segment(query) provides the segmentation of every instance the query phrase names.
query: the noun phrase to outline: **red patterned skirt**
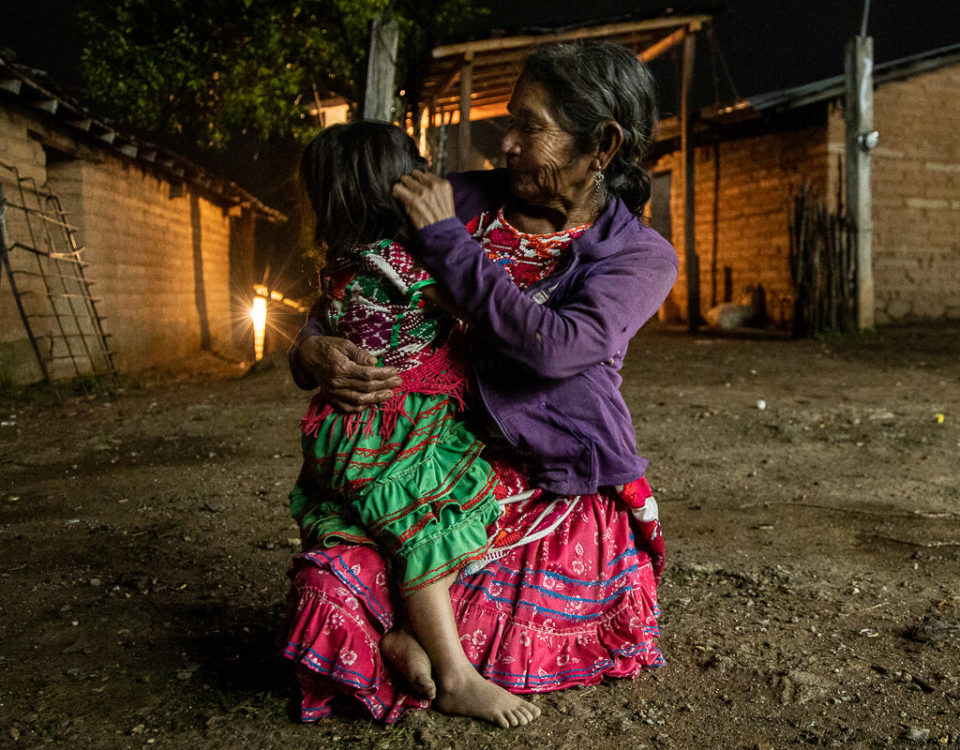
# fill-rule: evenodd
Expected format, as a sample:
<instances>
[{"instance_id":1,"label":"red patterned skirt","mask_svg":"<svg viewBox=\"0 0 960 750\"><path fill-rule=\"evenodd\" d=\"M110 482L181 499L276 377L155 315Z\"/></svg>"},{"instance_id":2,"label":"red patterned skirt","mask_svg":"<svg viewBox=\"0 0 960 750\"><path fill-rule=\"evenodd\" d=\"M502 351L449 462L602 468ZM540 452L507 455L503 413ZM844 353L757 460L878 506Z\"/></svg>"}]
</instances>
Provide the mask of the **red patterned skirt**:
<instances>
[{"instance_id":1,"label":"red patterned skirt","mask_svg":"<svg viewBox=\"0 0 960 750\"><path fill-rule=\"evenodd\" d=\"M461 575L450 592L465 654L483 676L515 693L545 692L598 683L605 677L634 678L645 668L664 664L656 644L658 611L654 570L643 538L634 537L640 528L620 498L599 494L565 499L551 507L538 497L514 505L501 521L516 528L554 521L548 534L519 546L503 545L501 556L468 575ZM295 557L291 571L285 656L294 662L302 692L301 719L309 723L329 714L331 699L347 695L362 704L376 720L392 724L409 708L429 708L429 702L415 696L403 677L381 656L379 641L393 626L400 602L386 559L373 547L343 544L328 549L314 548Z\"/></svg>"}]
</instances>

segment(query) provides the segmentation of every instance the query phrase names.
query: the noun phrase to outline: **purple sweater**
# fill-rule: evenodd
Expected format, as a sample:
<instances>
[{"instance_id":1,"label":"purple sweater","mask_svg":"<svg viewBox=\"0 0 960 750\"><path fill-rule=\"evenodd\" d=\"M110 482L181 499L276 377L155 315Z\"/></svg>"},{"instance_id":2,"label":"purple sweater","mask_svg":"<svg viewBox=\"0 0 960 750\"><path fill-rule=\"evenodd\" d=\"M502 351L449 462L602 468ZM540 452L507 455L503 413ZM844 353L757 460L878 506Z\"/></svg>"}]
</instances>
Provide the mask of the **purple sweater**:
<instances>
[{"instance_id":1,"label":"purple sweater","mask_svg":"<svg viewBox=\"0 0 960 750\"><path fill-rule=\"evenodd\" d=\"M588 494L601 486L623 484L643 476L648 461L638 456L632 420L620 393L622 359L631 338L659 308L677 277L678 261L673 247L653 230L641 224L620 200L612 200L595 224L573 242L566 258L554 275L521 291L504 271L495 265L463 226L484 210L496 210L506 201L508 186L505 170L449 174L455 193L457 218L439 222L420 230L421 256L427 267L471 316L475 333L471 354L479 394L490 415L509 442L533 453L540 466L532 477L536 484L558 494ZM295 379L303 387L312 387L292 350L291 364ZM312 315L297 339L323 331Z\"/></svg>"}]
</instances>

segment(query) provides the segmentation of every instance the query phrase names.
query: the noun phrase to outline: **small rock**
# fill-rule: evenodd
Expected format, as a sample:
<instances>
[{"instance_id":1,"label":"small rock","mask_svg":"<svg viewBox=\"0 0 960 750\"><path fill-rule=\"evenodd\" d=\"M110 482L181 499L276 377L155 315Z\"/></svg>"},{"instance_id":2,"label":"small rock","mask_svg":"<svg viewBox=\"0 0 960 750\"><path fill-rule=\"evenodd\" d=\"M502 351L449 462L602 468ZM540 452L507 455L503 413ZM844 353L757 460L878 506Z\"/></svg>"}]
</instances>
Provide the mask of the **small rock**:
<instances>
[{"instance_id":1,"label":"small rock","mask_svg":"<svg viewBox=\"0 0 960 750\"><path fill-rule=\"evenodd\" d=\"M836 683L831 679L812 673L799 670L793 670L782 678L781 689L781 702L785 704L794 703L805 703L809 701L825 697L829 691L835 687Z\"/></svg>"},{"instance_id":2,"label":"small rock","mask_svg":"<svg viewBox=\"0 0 960 750\"><path fill-rule=\"evenodd\" d=\"M930 738L930 730L923 728L907 728L903 733L903 738L907 741L913 743L926 743Z\"/></svg>"},{"instance_id":3,"label":"small rock","mask_svg":"<svg viewBox=\"0 0 960 750\"><path fill-rule=\"evenodd\" d=\"M432 729L428 727L421 727L416 730L415 735L421 747L430 748L436 748L438 743L438 738Z\"/></svg>"},{"instance_id":4,"label":"small rock","mask_svg":"<svg viewBox=\"0 0 960 750\"><path fill-rule=\"evenodd\" d=\"M903 634L908 639L921 643L936 643L948 640L960 634L960 623L928 617L906 628Z\"/></svg>"}]
</instances>

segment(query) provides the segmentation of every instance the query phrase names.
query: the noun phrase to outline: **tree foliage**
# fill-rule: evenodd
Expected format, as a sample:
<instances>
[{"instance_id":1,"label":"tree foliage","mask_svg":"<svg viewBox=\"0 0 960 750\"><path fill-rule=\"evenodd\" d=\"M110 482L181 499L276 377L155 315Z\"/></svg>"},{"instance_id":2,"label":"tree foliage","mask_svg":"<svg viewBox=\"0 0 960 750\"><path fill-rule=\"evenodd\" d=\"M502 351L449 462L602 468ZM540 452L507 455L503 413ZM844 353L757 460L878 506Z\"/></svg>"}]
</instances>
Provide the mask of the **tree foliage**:
<instances>
[{"instance_id":1,"label":"tree foliage","mask_svg":"<svg viewBox=\"0 0 960 750\"><path fill-rule=\"evenodd\" d=\"M479 13L465 0L166 0L87 0L80 17L86 41L81 62L86 86L98 108L120 122L144 131L178 134L194 138L201 146L221 148L239 134L265 139L305 138L317 130L306 112L310 101L339 95L351 102L361 101L371 20L389 13L400 22L397 89L415 90L419 66L435 41L469 23Z\"/></svg>"}]
</instances>

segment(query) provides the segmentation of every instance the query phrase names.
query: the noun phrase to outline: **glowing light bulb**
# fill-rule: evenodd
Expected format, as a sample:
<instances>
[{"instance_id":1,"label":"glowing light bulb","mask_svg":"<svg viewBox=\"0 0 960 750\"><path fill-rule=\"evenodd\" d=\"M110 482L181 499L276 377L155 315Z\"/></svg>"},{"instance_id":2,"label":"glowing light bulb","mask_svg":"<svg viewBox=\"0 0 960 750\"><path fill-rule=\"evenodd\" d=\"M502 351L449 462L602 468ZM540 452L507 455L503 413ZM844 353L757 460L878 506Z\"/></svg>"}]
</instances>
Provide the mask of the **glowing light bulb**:
<instances>
[{"instance_id":1,"label":"glowing light bulb","mask_svg":"<svg viewBox=\"0 0 960 750\"><path fill-rule=\"evenodd\" d=\"M258 296L254 298L251 314L254 330L254 338L255 360L258 361L263 358L267 307L267 300L263 297Z\"/></svg>"}]
</instances>

